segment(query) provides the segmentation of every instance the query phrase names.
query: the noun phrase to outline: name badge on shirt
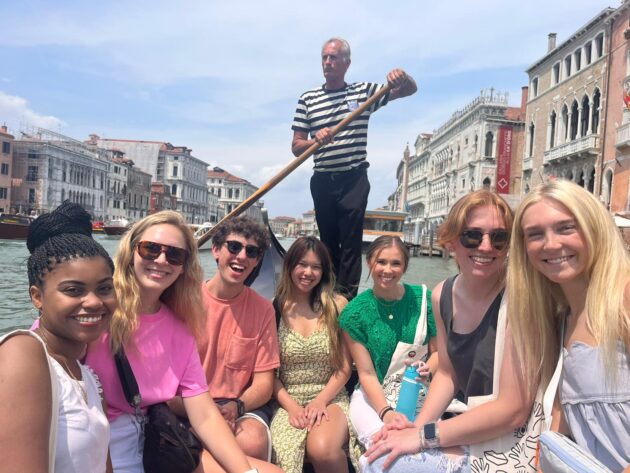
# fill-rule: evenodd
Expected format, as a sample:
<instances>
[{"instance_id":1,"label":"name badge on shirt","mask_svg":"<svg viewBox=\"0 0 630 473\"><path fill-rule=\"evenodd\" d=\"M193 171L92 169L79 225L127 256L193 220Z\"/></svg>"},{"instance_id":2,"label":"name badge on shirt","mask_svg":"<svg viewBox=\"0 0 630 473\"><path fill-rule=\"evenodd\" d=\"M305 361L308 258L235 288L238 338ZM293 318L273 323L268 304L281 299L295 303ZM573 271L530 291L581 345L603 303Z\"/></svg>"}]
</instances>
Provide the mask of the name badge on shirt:
<instances>
[{"instance_id":1,"label":"name badge on shirt","mask_svg":"<svg viewBox=\"0 0 630 473\"><path fill-rule=\"evenodd\" d=\"M359 105L357 100L349 100L348 102L347 100L348 110L351 112L356 110L357 108L358 110Z\"/></svg>"}]
</instances>

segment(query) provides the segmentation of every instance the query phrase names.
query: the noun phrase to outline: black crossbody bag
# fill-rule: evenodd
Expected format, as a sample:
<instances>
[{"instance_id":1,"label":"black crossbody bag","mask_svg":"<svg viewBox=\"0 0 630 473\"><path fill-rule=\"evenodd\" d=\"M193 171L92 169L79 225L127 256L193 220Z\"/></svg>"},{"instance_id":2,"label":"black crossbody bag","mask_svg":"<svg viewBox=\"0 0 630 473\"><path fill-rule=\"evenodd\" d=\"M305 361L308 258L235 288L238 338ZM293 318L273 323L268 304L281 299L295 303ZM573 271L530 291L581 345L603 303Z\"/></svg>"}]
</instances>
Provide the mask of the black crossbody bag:
<instances>
[{"instance_id":1,"label":"black crossbody bag","mask_svg":"<svg viewBox=\"0 0 630 473\"><path fill-rule=\"evenodd\" d=\"M150 406L145 416L140 407L142 401L137 382L125 353L122 349L114 357L118 373L126 400L134 410L136 417L143 428L144 432L143 466L146 473L191 473L199 465L201 453L203 448L199 440L192 431L192 427L188 420L178 418L165 402Z\"/></svg>"}]
</instances>

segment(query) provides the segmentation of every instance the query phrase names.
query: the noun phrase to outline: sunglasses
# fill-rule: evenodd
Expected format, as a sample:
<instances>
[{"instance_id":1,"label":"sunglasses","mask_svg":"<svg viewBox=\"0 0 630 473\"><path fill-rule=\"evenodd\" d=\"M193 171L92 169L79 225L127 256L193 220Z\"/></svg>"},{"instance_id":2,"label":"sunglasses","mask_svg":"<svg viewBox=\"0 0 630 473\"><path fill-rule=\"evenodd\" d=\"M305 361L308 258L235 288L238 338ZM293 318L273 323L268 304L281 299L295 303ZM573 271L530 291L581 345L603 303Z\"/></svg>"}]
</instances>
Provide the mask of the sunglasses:
<instances>
[{"instance_id":1,"label":"sunglasses","mask_svg":"<svg viewBox=\"0 0 630 473\"><path fill-rule=\"evenodd\" d=\"M141 241L137 243L137 251L140 257L146 260L153 261L157 259L164 252L167 262L172 265L181 266L186 262L189 254L187 250L180 248L148 241Z\"/></svg>"},{"instance_id":2,"label":"sunglasses","mask_svg":"<svg viewBox=\"0 0 630 473\"><path fill-rule=\"evenodd\" d=\"M229 240L225 242L225 244L229 252L233 255L238 255L244 247L245 248L246 256L252 259L258 258L263 252L263 250L257 246L253 245L245 245L238 241L233 240Z\"/></svg>"},{"instance_id":3,"label":"sunglasses","mask_svg":"<svg viewBox=\"0 0 630 473\"><path fill-rule=\"evenodd\" d=\"M460 238L460 242L462 246L469 249L473 249L477 248L481 245L484 235L489 235L492 247L499 251L504 249L508 246L509 240L509 234L507 230L498 229L490 232L483 232L479 230L466 230L461 233Z\"/></svg>"}]
</instances>

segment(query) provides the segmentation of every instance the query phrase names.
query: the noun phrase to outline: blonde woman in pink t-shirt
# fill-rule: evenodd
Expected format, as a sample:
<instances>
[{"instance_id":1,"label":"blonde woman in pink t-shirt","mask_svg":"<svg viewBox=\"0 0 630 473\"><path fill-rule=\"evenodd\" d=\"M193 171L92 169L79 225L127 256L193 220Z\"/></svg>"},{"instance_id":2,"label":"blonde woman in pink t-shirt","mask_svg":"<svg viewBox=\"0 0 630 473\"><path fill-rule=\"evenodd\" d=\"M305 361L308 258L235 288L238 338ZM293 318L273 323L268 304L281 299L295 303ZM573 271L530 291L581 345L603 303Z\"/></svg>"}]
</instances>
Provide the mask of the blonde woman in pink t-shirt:
<instances>
[{"instance_id":1,"label":"blonde woman in pink t-shirt","mask_svg":"<svg viewBox=\"0 0 630 473\"><path fill-rule=\"evenodd\" d=\"M201 298L199 289L202 278L196 244L190 230L177 212L163 211L147 217L136 223L121 241L115 263L114 282L119 301L119 308L114 314L109 332L88 348L87 362L100 377L108 404L108 415L111 425L111 456L115 472L142 473L143 437L141 428L125 398L112 355L123 349L136 378L142 399L142 408L180 396L183 398L183 407L197 435L225 471L237 473L252 471L252 465L236 443L232 433L209 394L193 335L203 321Z\"/></svg>"}]
</instances>

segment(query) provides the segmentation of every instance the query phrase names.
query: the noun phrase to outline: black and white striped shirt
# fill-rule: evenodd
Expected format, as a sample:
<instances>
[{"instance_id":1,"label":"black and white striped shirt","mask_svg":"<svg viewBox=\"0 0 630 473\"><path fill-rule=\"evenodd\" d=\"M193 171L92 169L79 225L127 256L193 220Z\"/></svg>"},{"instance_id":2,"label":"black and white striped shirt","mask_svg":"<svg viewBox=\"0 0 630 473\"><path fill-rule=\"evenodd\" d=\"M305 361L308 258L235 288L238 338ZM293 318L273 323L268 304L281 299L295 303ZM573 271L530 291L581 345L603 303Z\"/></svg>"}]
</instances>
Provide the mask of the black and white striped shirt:
<instances>
[{"instance_id":1,"label":"black and white striped shirt","mask_svg":"<svg viewBox=\"0 0 630 473\"><path fill-rule=\"evenodd\" d=\"M292 131L299 131L309 133L312 139L318 130L327 127L332 128L379 90L384 85L372 83L359 82L350 84L339 90L328 91L322 86L304 93L299 99L292 127ZM319 172L347 171L355 168L365 162L367 155L367 142L368 122L371 114L388 103L389 94L385 94L382 98L359 116L342 131L336 135L333 142L319 149L314 155L314 171Z\"/></svg>"}]
</instances>

